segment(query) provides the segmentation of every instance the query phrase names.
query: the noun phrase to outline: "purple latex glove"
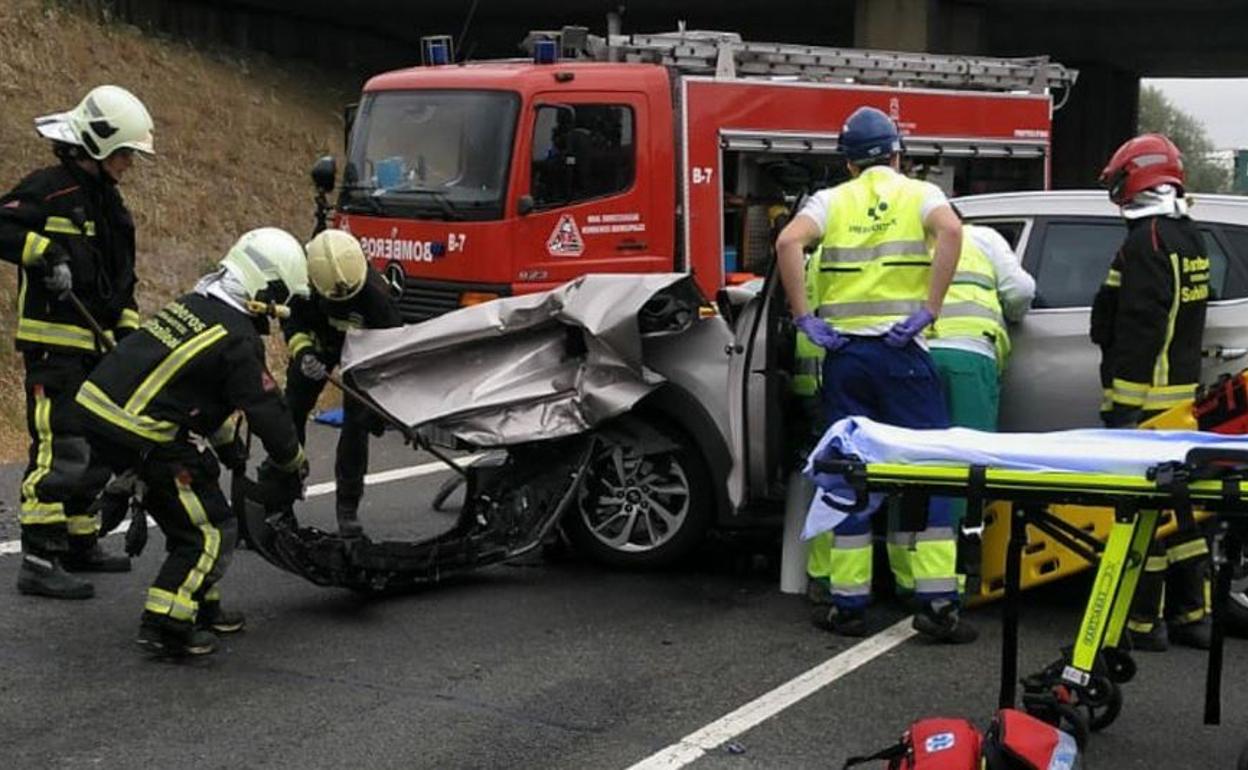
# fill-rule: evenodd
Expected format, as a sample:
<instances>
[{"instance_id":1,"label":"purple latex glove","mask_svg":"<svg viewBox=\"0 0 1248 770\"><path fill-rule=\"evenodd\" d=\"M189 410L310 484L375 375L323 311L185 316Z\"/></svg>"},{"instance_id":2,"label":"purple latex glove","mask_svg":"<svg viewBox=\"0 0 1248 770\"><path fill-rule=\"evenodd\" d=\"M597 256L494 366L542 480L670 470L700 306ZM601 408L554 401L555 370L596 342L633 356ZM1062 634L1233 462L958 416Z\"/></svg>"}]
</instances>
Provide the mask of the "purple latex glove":
<instances>
[{"instance_id":1,"label":"purple latex glove","mask_svg":"<svg viewBox=\"0 0 1248 770\"><path fill-rule=\"evenodd\" d=\"M849 342L848 338L840 334L827 322L811 314L807 314L796 318L795 324L799 330L807 336L812 342L830 352L834 352L845 346Z\"/></svg>"},{"instance_id":2,"label":"purple latex glove","mask_svg":"<svg viewBox=\"0 0 1248 770\"><path fill-rule=\"evenodd\" d=\"M924 306L911 314L905 319L894 324L885 335L885 342L889 345L896 348L902 348L906 346L928 326L934 322L934 315Z\"/></svg>"}]
</instances>

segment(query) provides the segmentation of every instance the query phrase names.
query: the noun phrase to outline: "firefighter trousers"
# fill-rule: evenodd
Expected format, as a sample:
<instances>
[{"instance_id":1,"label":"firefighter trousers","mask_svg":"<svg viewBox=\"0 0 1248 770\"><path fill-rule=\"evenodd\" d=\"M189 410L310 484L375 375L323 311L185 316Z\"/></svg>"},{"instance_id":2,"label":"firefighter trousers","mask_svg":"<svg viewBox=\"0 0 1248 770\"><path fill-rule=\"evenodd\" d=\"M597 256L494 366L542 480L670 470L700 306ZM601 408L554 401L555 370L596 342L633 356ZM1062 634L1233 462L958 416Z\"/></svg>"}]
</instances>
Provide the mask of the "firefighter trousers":
<instances>
[{"instance_id":1,"label":"firefighter trousers","mask_svg":"<svg viewBox=\"0 0 1248 770\"><path fill-rule=\"evenodd\" d=\"M26 414L30 443L28 461L20 490L20 511L21 539L24 552L45 558L56 558L70 551L90 550L97 541L98 523L88 511L90 505L109 480L109 469L93 455L84 432L83 415L73 399L98 359L92 354L41 350L24 352Z\"/></svg>"},{"instance_id":2,"label":"firefighter trousers","mask_svg":"<svg viewBox=\"0 0 1248 770\"><path fill-rule=\"evenodd\" d=\"M165 534L167 555L146 597L145 614L166 617L181 624L194 622L201 603L220 601L217 584L228 566L237 538L237 521L219 485L220 467L213 453L198 448L185 438L151 449L140 463L140 477L146 486L143 504Z\"/></svg>"},{"instance_id":3,"label":"firefighter trousers","mask_svg":"<svg viewBox=\"0 0 1248 770\"><path fill-rule=\"evenodd\" d=\"M1154 539L1137 585L1127 622L1128 630L1148 634L1163 617L1172 625L1181 625L1202 620L1210 612L1211 558L1206 537L1199 527L1175 532L1163 540Z\"/></svg>"},{"instance_id":4,"label":"firefighter trousers","mask_svg":"<svg viewBox=\"0 0 1248 770\"><path fill-rule=\"evenodd\" d=\"M366 409L350 397L344 396L343 403L344 416L337 444L335 462L336 501L338 509L356 510L362 497L369 456L369 434L371 416ZM285 396L291 410L301 445L306 445L306 422L326 384L326 380L313 380L303 375L293 360L287 371Z\"/></svg>"}]
</instances>

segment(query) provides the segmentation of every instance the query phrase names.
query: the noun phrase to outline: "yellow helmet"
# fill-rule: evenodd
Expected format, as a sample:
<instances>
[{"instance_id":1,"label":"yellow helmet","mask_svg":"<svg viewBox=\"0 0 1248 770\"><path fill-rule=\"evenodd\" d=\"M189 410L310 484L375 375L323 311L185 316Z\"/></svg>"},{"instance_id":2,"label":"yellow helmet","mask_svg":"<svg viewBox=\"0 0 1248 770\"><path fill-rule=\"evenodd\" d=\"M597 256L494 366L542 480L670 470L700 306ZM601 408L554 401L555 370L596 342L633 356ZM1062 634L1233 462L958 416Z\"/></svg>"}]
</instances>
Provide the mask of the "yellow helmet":
<instances>
[{"instance_id":1,"label":"yellow helmet","mask_svg":"<svg viewBox=\"0 0 1248 770\"><path fill-rule=\"evenodd\" d=\"M326 229L314 237L306 246L309 280L319 294L331 301L345 301L356 295L363 287L367 277L367 263L359 242L351 233L337 229Z\"/></svg>"}]
</instances>

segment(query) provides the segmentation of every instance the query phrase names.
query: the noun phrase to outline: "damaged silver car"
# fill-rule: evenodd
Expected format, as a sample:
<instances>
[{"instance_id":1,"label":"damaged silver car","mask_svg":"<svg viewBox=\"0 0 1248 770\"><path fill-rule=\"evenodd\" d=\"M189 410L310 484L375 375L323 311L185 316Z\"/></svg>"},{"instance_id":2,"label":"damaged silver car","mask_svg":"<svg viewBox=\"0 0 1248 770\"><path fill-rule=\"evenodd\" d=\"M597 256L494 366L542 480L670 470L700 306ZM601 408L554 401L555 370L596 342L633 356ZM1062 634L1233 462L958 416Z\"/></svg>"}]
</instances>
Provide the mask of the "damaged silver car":
<instances>
[{"instance_id":1,"label":"damaged silver car","mask_svg":"<svg viewBox=\"0 0 1248 770\"><path fill-rule=\"evenodd\" d=\"M456 526L436 538L413 543L373 542L366 538L346 538L299 525L295 512L266 507L260 487L245 484L237 499L250 540L272 562L317 582L373 590L399 590L534 549L556 524L578 548L604 563L637 567L667 565L687 554L713 524L758 523L748 512L762 499L779 500L782 423L767 390L786 386L766 339L777 319L751 290L721 291L719 313L710 307L686 273L649 275L588 275L544 293L499 299L402 328L350 333L342 367L347 381L417 444L488 451L486 458L461 469L466 479L466 499Z\"/></svg>"}]
</instances>

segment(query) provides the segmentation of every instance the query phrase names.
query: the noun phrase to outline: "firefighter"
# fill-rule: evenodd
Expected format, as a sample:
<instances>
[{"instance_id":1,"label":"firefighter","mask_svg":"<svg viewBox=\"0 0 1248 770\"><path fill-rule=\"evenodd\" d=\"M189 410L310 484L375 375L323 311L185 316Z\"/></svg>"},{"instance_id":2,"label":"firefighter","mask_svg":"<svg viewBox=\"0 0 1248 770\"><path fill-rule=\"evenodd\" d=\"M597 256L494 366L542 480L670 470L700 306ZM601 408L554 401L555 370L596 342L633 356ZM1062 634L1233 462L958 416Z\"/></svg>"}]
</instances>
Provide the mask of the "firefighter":
<instances>
[{"instance_id":1,"label":"firefighter","mask_svg":"<svg viewBox=\"0 0 1248 770\"><path fill-rule=\"evenodd\" d=\"M92 89L73 110L35 119L37 133L50 140L57 163L33 172L0 200L0 257L19 266L16 345L24 360L27 425L31 440L28 463L20 490L20 519L23 556L16 585L20 593L67 599L93 597L93 584L67 572L120 572L130 570L129 558L105 554L98 543L98 526L88 506L109 478L106 467L91 455L73 401L74 394L100 357L106 343L95 335L87 318L73 304L70 291L106 333L119 340L138 326L139 318L135 301L135 237L133 221L116 187L132 166L135 153L153 155L153 121L142 102L123 88L107 85Z\"/></svg>"},{"instance_id":2,"label":"firefighter","mask_svg":"<svg viewBox=\"0 0 1248 770\"><path fill-rule=\"evenodd\" d=\"M783 284L798 330L826 351L822 371L822 402L829 423L850 415L863 415L885 422L913 428L947 428L949 420L937 376L921 336L939 315L956 266L962 238L960 223L940 189L898 174L902 143L895 123L877 108L861 107L848 117L838 141L847 161L851 180L815 194L777 239L776 250ZM815 581L827 584L826 603L815 603L812 618L817 625L843 635L860 636L867 634L866 609L870 600L872 556L871 524L851 516L828 537L813 541L808 570ZM958 643L972 642L977 633L960 619L955 561L957 553L946 500L935 499L917 518L927 518L912 556L919 608L912 623L921 634L935 641ZM803 249L820 243L821 251L803 266ZM927 239L934 240L934 252L929 252Z\"/></svg>"},{"instance_id":3,"label":"firefighter","mask_svg":"<svg viewBox=\"0 0 1248 770\"><path fill-rule=\"evenodd\" d=\"M1127 141L1114 153L1100 176L1127 224L1127 234L1094 301L1091 322L1091 339L1101 348L1102 418L1107 427L1132 428L1169 408L1193 399L1201 371L1201 346L1209 289L1210 263L1200 233L1188 215L1181 155L1176 146L1164 135L1145 134ZM1212 632L1208 604L1210 557L1207 542L1197 527L1188 524L1163 542L1153 541L1127 622L1136 649L1164 651L1170 641L1208 649ZM1161 618L1164 590L1166 623Z\"/></svg>"},{"instance_id":4,"label":"firefighter","mask_svg":"<svg viewBox=\"0 0 1248 770\"><path fill-rule=\"evenodd\" d=\"M290 297L308 294L305 250L293 236L277 228L263 228L245 233L220 261L220 270L202 278L193 291L166 305L105 357L76 394L94 449L109 458L115 472L134 470L144 486L143 505L165 533L167 556L147 594L137 642L147 651L162 655L204 655L216 650L216 634L242 630L243 616L222 609L217 584L228 564L238 531L233 513L218 484L219 463L234 469L244 466L246 458L229 417L240 409L270 456L264 467L292 500L299 495L307 464L280 389L266 367L261 333L267 331L268 317L280 313ZM194 436L206 437L216 453L198 448Z\"/></svg>"},{"instance_id":5,"label":"firefighter","mask_svg":"<svg viewBox=\"0 0 1248 770\"><path fill-rule=\"evenodd\" d=\"M358 240L343 230L330 229L320 232L307 246L308 270L312 291L310 298L292 301L291 314L282 324L290 356L286 382L286 395L301 443L306 437L306 420L324 387L329 373L339 362L348 328L378 329L402 326L402 321L396 304L383 277L368 265ZM344 417L335 457L336 514L340 535L357 537L363 533L357 517L368 463L370 429L377 433L382 429L363 406L349 397L344 399Z\"/></svg>"}]
</instances>

